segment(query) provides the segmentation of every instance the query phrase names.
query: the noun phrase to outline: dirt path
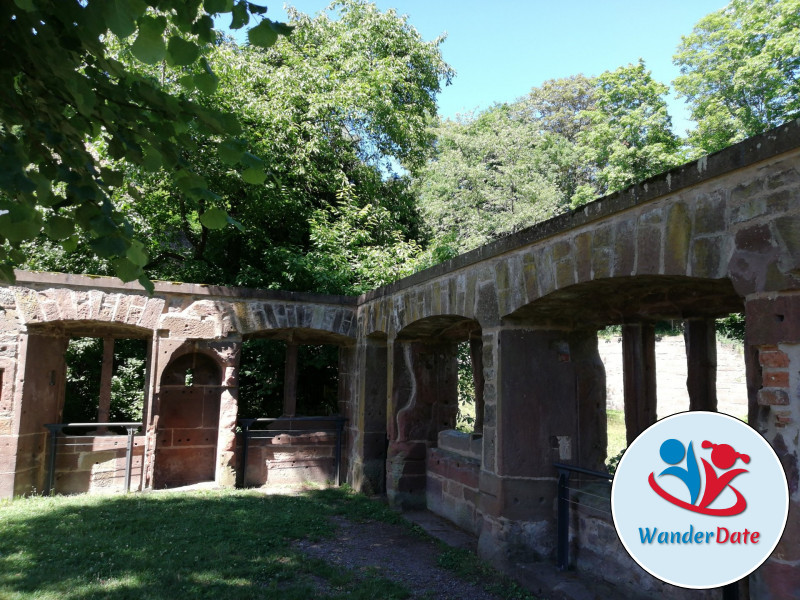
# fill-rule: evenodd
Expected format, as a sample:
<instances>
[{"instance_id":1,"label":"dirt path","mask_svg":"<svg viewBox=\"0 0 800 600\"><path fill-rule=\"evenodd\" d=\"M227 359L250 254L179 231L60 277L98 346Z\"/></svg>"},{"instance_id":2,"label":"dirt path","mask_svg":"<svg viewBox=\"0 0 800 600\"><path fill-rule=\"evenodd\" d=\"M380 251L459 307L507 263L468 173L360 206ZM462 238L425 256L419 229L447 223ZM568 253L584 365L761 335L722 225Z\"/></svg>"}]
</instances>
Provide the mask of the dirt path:
<instances>
[{"instance_id":1,"label":"dirt path","mask_svg":"<svg viewBox=\"0 0 800 600\"><path fill-rule=\"evenodd\" d=\"M364 523L355 523L340 517L334 517L339 529L335 538L316 541L301 540L294 546L309 557L316 558L355 572L371 572L401 584L411 592L410 599L427 600L501 600L501 596L494 595L485 591L482 585L473 584L459 578L453 573L437 565L437 557L442 551L441 546L431 538L413 535L407 527L375 521ZM320 589L321 595L332 591Z\"/></svg>"}]
</instances>

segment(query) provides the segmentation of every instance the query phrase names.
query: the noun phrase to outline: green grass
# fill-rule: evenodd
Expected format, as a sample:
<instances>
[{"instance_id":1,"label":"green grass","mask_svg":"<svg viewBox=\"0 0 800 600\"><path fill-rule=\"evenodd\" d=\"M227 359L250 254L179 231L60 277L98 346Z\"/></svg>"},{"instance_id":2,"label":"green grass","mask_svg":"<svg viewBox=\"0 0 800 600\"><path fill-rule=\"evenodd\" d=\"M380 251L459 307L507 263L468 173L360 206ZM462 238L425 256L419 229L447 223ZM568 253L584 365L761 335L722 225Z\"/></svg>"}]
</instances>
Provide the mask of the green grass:
<instances>
[{"instance_id":1,"label":"green grass","mask_svg":"<svg viewBox=\"0 0 800 600\"><path fill-rule=\"evenodd\" d=\"M411 535L428 536L420 527L410 524L383 503L341 488L309 491L300 496L269 496L253 491L208 491L132 494L124 496L54 496L0 501L0 596L3 600L178 599L268 599L305 600L312 598L370 600L374 598L401 600L413 595L403 584L380 576L376 569L351 570L301 553L292 543L300 539L321 540L335 536L337 527L330 517L341 516L358 523L375 520L404 525ZM486 589L506 598L531 599L520 587L479 561L476 555L440 544L438 564L465 580L482 583Z\"/></svg>"},{"instance_id":2,"label":"green grass","mask_svg":"<svg viewBox=\"0 0 800 600\"><path fill-rule=\"evenodd\" d=\"M7 600L46 600L215 598L273 598L305 600L312 597L343 598L369 599L374 598L404 599L411 594L405 587L371 572L354 572L305 556L292 548L293 540L330 538L336 531L329 517L339 515L358 521L375 519L400 523L401 517L379 502L342 490L317 490L301 496L266 496L257 492L229 491L140 494L113 497L103 496L42 497L0 502L0 598Z\"/></svg>"},{"instance_id":3,"label":"green grass","mask_svg":"<svg viewBox=\"0 0 800 600\"><path fill-rule=\"evenodd\" d=\"M624 411L618 410L613 410L609 409L607 412L607 433L608 437L607 454L609 458L617 455L622 450L627 447L625 422L624 419Z\"/></svg>"}]
</instances>

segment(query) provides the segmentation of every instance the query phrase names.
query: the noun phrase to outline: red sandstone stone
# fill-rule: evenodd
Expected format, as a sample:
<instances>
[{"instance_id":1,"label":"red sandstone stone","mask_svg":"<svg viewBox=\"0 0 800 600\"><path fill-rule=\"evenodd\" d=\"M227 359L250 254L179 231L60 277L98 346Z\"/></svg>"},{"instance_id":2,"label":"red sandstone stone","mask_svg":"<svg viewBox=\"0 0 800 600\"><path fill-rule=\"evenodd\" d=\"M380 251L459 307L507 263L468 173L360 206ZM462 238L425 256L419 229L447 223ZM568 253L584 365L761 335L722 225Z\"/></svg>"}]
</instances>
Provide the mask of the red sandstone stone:
<instances>
[{"instance_id":1,"label":"red sandstone stone","mask_svg":"<svg viewBox=\"0 0 800 600\"><path fill-rule=\"evenodd\" d=\"M789 358L785 353L778 350L768 350L766 351L762 349L759 354L759 362L762 366L772 368L785 368L789 366Z\"/></svg>"},{"instance_id":2,"label":"red sandstone stone","mask_svg":"<svg viewBox=\"0 0 800 600\"><path fill-rule=\"evenodd\" d=\"M786 391L781 389L762 389L758 391L757 398L758 404L767 406L772 405L789 405L789 397Z\"/></svg>"}]
</instances>

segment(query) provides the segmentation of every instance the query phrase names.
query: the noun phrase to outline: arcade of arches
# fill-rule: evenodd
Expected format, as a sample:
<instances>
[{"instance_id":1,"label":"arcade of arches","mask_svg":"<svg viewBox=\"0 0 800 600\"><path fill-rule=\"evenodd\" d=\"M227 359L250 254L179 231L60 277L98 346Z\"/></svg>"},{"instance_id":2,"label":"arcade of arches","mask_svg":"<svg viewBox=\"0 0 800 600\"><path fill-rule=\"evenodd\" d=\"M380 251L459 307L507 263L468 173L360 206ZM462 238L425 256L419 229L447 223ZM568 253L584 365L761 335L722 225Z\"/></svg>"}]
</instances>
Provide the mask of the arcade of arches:
<instances>
[{"instance_id":1,"label":"arcade of arches","mask_svg":"<svg viewBox=\"0 0 800 600\"><path fill-rule=\"evenodd\" d=\"M788 478L791 503L786 534L769 560L749 577L745 592L755 599L795 597L800 585L800 262L800 121L796 121L357 298L157 282L153 296L111 278L18 272L17 283L0 289L0 498L44 490L48 473L47 424L60 423L64 400L65 348L70 337L146 338L148 349L142 429L134 438L132 488L174 487L208 479L227 487L235 484L243 450L237 432L242 339L263 337L286 342L283 415L295 415L298 344L327 344L338 348L338 412L346 418L341 474L356 489L386 494L397 507L426 507L478 535L480 555L498 565L514 555L553 561L556 542L556 461L601 470L606 456L605 372L598 353L597 330L611 324L622 325L626 430L629 441L656 419L654 322L668 318L685 322L690 410L716 410L713 320L731 313L746 313L745 364L748 393L748 422L768 440L781 459ZM608 518L579 511L571 531L574 566L646 592L672 598L717 598L714 590L689 592L661 584L635 566L619 545ZM268 485L300 478L332 479L333 440L310 431L275 437L253 449L247 465L246 484ZM55 466L55 491L70 492L119 487L126 437L95 431L81 451L60 453ZM458 344L469 343L477 401L474 433L454 431L457 408Z\"/></svg>"}]
</instances>

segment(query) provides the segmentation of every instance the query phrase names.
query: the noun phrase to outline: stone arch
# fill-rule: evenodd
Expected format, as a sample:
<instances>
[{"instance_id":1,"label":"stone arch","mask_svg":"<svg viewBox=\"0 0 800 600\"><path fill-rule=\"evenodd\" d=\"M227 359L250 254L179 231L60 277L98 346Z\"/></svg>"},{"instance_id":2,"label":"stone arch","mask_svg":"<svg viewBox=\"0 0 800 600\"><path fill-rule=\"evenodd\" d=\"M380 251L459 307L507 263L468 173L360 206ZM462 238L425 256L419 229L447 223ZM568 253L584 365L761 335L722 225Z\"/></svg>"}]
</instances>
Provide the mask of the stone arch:
<instances>
[{"instance_id":1,"label":"stone arch","mask_svg":"<svg viewBox=\"0 0 800 600\"><path fill-rule=\"evenodd\" d=\"M218 352L214 352L205 344L198 342L186 342L174 350L158 375L158 389L153 409L153 455L151 488L175 487L219 479L218 469L220 444L228 426L221 420L222 406L228 390L225 384L225 365Z\"/></svg>"},{"instance_id":2,"label":"stone arch","mask_svg":"<svg viewBox=\"0 0 800 600\"><path fill-rule=\"evenodd\" d=\"M427 317L414 321L399 331L392 341L389 349L391 386L387 414L388 451L387 456L387 494L393 503L400 506L425 506L426 478L425 460L429 449L437 446L440 432L454 429L458 407L458 342L481 339L481 327L477 321L458 315L449 314ZM482 373L482 364L476 368Z\"/></svg>"}]
</instances>

